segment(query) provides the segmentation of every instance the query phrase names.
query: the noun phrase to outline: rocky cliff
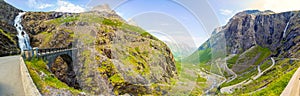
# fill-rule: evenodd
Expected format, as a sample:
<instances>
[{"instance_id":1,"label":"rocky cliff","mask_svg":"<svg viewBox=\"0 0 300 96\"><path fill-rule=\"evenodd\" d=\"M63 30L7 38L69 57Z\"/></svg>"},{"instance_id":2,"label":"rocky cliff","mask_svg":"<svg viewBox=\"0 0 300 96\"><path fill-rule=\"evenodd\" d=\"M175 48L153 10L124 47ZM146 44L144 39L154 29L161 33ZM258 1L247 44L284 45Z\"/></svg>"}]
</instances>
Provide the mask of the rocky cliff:
<instances>
[{"instance_id":1,"label":"rocky cliff","mask_svg":"<svg viewBox=\"0 0 300 96\"><path fill-rule=\"evenodd\" d=\"M240 12L233 16L226 25L215 29L213 33L211 38L201 45L195 53L187 58L186 59L187 61L200 63L200 66L209 70L214 73L224 76L228 80L219 86L219 89L241 83L242 85L244 81L252 80L255 75L261 70L262 66L265 68L269 67L271 63L270 57L277 58L282 58L277 60L276 61L276 67L271 70L266 72L269 75L264 75L260 78L255 80L255 84L259 85L259 88L249 89L252 83L244 84L245 87L237 88L238 90L235 95L245 94L259 92L260 88L264 87L265 89L275 88L267 86L276 86L278 89L276 94L280 94L279 90L283 91L281 90L285 87L273 81L288 82L284 80L280 81L280 80L276 78L287 78L275 72L290 72L299 66L291 59L295 58L299 58L300 54L300 28L299 24L300 16L300 11L291 11L287 12L277 13L271 11L245 10L247 11ZM289 64L294 67L288 69L286 64ZM290 63L282 63L282 62L290 60ZM267 89L266 90L260 92L269 92ZM224 60L220 59L218 58L223 58ZM235 90L234 88L229 90ZM217 63L221 61L221 63Z\"/></svg>"},{"instance_id":2,"label":"rocky cliff","mask_svg":"<svg viewBox=\"0 0 300 96\"><path fill-rule=\"evenodd\" d=\"M15 18L21 10L18 9L12 6L1 0L0 3L0 14L1 12L0 19L0 56L3 56L17 54L19 53L18 42L17 36L17 32L14 26L14 20Z\"/></svg>"},{"instance_id":3,"label":"rocky cliff","mask_svg":"<svg viewBox=\"0 0 300 96\"><path fill-rule=\"evenodd\" d=\"M263 11L265 12L257 11L252 11L253 12L246 11L238 13L232 18L230 20L220 31L225 33L225 35L228 53L233 54L241 53L255 45L259 45L268 48L275 53L274 54L283 56L284 57L299 57L299 51L298 53L299 47L299 34L299 19L300 14L299 11L293 11L280 13L276 13L269 11Z\"/></svg>"},{"instance_id":4,"label":"rocky cliff","mask_svg":"<svg viewBox=\"0 0 300 96\"><path fill-rule=\"evenodd\" d=\"M203 50L213 48L216 46L223 45L219 43L223 41L216 40L212 41L213 39L220 38L224 38L226 42L222 42L226 44L226 54L241 54L252 47L256 46L260 46L271 50L274 56L285 57L299 57L299 49L300 51L299 44L300 37L299 25L298 20L299 22L300 11L294 11L279 13L275 13L269 10L265 11L251 10L240 12L233 16L226 25L218 28L212 33L212 38L199 47L199 50ZM219 39L222 40L224 39Z\"/></svg>"},{"instance_id":5,"label":"rocky cliff","mask_svg":"<svg viewBox=\"0 0 300 96\"><path fill-rule=\"evenodd\" d=\"M142 29L128 24L112 10L108 11L101 11L93 10L92 12L88 12L76 14L70 13L46 12L27 12L23 17L22 25L31 37L31 46L35 47L44 48L69 47L78 48L78 52L74 55L78 59L73 61L73 69L76 80L73 80L73 84L77 84L75 88L91 95L117 95L128 94L132 95L145 94L166 94L168 87L177 75L173 56L169 48L161 41L160 41ZM63 73L61 74L54 74L59 80L66 81L72 77L64 76L65 64L61 60L57 60L56 68L49 68L53 71ZM43 94L48 95L54 95L60 92L70 94L64 90L56 91L60 89L50 85L43 89L49 90L51 91L43 91ZM72 79L69 83L72 88ZM42 76L44 74L38 74Z\"/></svg>"}]
</instances>

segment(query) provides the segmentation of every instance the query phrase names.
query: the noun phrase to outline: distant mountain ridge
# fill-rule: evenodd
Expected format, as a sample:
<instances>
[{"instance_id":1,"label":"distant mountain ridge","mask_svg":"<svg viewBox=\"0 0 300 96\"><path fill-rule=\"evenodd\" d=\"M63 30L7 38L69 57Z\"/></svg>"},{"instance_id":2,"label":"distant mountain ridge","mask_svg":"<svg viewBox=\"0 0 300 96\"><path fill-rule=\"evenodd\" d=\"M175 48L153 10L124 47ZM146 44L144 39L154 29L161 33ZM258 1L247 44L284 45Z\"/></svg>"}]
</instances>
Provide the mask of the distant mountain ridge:
<instances>
[{"instance_id":1,"label":"distant mountain ridge","mask_svg":"<svg viewBox=\"0 0 300 96\"><path fill-rule=\"evenodd\" d=\"M233 16L225 26L222 26L215 29L212 35L212 37L199 47L197 51L190 56L184 59L186 60L193 63L193 64L200 63L199 66L200 66L215 73L223 76L227 78L227 81L223 83L220 87L220 89L224 87L229 86L240 83L244 80L249 79L256 74L259 67L263 65L268 66L271 57L282 58L276 61L280 67L286 66L284 62L290 60L289 64L295 64L289 69L280 69L280 72L290 72L290 70L294 70L299 64L289 58L299 58L300 56L300 11L291 11L279 13L276 13L269 10L265 11L251 10L245 10L247 11L240 12ZM274 76L271 78L266 78L260 79L267 81L271 79L276 79L277 70L270 70L268 75ZM269 82L261 86L267 86L268 83L273 84L272 86L277 83ZM243 86L240 90L244 90L251 89ZM217 58L223 58L225 62L217 63L221 60ZM240 95L244 91L238 91L236 95ZM277 86L281 91L283 86ZM258 84L263 84L266 82L261 82ZM258 89L252 89L250 90L254 91ZM276 94L280 94L279 90ZM217 69L217 72L213 71ZM274 92L273 90L268 92ZM286 81L280 81L283 82L288 82ZM223 49L225 51L222 53Z\"/></svg>"},{"instance_id":2,"label":"distant mountain ridge","mask_svg":"<svg viewBox=\"0 0 300 96\"><path fill-rule=\"evenodd\" d=\"M299 52L295 52L300 49L297 45L299 44L299 25L298 21L300 20L299 15L300 17L300 11L294 11L279 13L275 13L269 10L265 11L251 10L240 12L233 16L228 23L224 26L217 28L214 34L224 33L226 41L227 51L228 54L237 54L241 53L245 51L253 46L258 45L269 48L273 51L279 52L274 55L290 56L300 56ZM285 39L283 36L286 26L287 26ZM203 49L202 45L199 49ZM209 40L205 43L210 43ZM290 23L287 25L288 21ZM213 43L209 45L214 45ZM202 44L205 45L207 44Z\"/></svg>"},{"instance_id":3,"label":"distant mountain ridge","mask_svg":"<svg viewBox=\"0 0 300 96\"><path fill-rule=\"evenodd\" d=\"M273 12L269 10L265 11L251 10L247 10L238 13L232 17L226 25L216 28L212 33L212 37L205 42L205 43L201 45L195 53L188 57L188 61L199 62L199 56L202 56L204 54L197 54L202 50L209 49L213 47L214 48L221 45L220 43L227 43L222 46L227 50L225 55L234 54L240 54L244 52L254 46L260 46L271 50L273 56L286 57L300 57L300 45L299 47L300 41L300 24L298 23L300 20L300 11L293 11L278 13ZM223 38L224 39L220 39L226 41L215 41L211 42L212 38ZM282 36L285 34L287 36ZM199 55L197 57L194 56ZM208 60L203 60L206 61Z\"/></svg>"}]
</instances>

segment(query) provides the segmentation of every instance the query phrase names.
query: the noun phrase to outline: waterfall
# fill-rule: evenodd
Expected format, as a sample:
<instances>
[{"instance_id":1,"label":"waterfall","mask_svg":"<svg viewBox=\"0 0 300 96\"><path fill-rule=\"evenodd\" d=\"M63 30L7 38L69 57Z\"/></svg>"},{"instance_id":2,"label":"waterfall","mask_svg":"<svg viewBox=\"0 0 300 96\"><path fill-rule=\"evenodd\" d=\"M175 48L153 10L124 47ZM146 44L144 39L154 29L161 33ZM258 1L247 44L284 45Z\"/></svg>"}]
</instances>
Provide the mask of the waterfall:
<instances>
[{"instance_id":1,"label":"waterfall","mask_svg":"<svg viewBox=\"0 0 300 96\"><path fill-rule=\"evenodd\" d=\"M284 39L286 35L286 31L288 27L289 23L289 21L286 25L285 29L284 30L283 37Z\"/></svg>"},{"instance_id":2,"label":"waterfall","mask_svg":"<svg viewBox=\"0 0 300 96\"><path fill-rule=\"evenodd\" d=\"M27 33L24 31L22 26L21 23L22 18L21 17L27 12L22 12L17 15L19 16L16 16L14 23L15 23L14 25L16 28L18 33L17 37L18 37L19 46L22 52L24 51L22 50L31 50L32 48L30 45L30 39Z\"/></svg>"}]
</instances>

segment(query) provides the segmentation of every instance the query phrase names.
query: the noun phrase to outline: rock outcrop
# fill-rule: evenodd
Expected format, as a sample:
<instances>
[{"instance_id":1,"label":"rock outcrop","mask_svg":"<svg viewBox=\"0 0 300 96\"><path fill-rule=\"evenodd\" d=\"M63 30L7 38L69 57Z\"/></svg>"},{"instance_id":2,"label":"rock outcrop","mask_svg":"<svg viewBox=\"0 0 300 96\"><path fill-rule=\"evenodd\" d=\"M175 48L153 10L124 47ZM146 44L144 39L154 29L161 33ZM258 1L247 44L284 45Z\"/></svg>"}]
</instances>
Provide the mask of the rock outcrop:
<instances>
[{"instance_id":1,"label":"rock outcrop","mask_svg":"<svg viewBox=\"0 0 300 96\"><path fill-rule=\"evenodd\" d=\"M211 38L198 48L198 51L194 53L194 54L187 58L188 61L195 62L199 62L209 64L212 59L217 59L221 54L221 58L225 58L227 56L231 54L237 54L236 60L230 64L227 62L232 69L236 72L243 72L250 68L253 68L259 64L260 64L267 58L271 56L283 58L299 58L300 54L300 28L299 24L300 16L300 11L292 11L280 13L275 13L271 11L245 10L247 11L240 12L233 16L226 25L215 29L213 33ZM249 50L253 48L256 50Z\"/></svg>"},{"instance_id":2,"label":"rock outcrop","mask_svg":"<svg viewBox=\"0 0 300 96\"><path fill-rule=\"evenodd\" d=\"M95 95L117 95L128 94L132 95L151 94L165 94L169 88L165 86L171 86L172 79L176 78L177 74L173 56L169 48L161 41L157 39L139 27L130 25L126 22L113 11L109 11L94 11L76 14L70 13L44 12L27 12L23 17L22 25L31 37L31 46L35 47L44 48L69 47L78 48L78 52L74 55L78 58L73 62L74 66L73 67L80 90L81 89L88 94ZM46 95L53 94L57 94L57 88L47 88L51 92ZM61 81L67 79L65 75L59 75L59 73L55 73ZM62 63L56 65L64 65L64 62L59 62ZM60 90L64 93L69 93L64 90ZM65 70L61 68L57 72ZM52 90L56 90L51 94Z\"/></svg>"},{"instance_id":3,"label":"rock outcrop","mask_svg":"<svg viewBox=\"0 0 300 96\"><path fill-rule=\"evenodd\" d=\"M300 34L299 27L300 11L293 11L280 13L276 13L269 11L263 11L265 12L257 11L248 12L250 11L245 11L236 14L225 26L223 26L220 32L224 32L226 40L227 48L229 54L236 54L241 53L245 51L253 46L257 45L268 48L273 51L275 55L279 55L285 57L290 57L299 56L300 53L298 51L300 49L298 45L300 44L299 39Z\"/></svg>"},{"instance_id":4,"label":"rock outcrop","mask_svg":"<svg viewBox=\"0 0 300 96\"><path fill-rule=\"evenodd\" d=\"M0 15L1 13L0 20L0 56L12 55L20 53L19 52L18 43L17 32L14 26L14 20L15 18L21 10L18 9L3 1L0 1Z\"/></svg>"}]
</instances>

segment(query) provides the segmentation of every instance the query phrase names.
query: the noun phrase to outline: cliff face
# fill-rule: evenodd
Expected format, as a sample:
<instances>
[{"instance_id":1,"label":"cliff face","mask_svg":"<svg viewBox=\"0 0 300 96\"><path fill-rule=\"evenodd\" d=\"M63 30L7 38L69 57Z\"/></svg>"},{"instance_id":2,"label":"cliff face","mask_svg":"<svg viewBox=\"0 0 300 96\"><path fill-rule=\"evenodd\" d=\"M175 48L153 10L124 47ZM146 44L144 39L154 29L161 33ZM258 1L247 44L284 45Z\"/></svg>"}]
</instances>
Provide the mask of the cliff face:
<instances>
[{"instance_id":1,"label":"cliff face","mask_svg":"<svg viewBox=\"0 0 300 96\"><path fill-rule=\"evenodd\" d=\"M229 68L236 72L244 72L260 64L270 56L284 58L299 58L300 54L299 49L300 51L300 31L299 27L300 11L294 11L279 13L275 13L271 11L248 10L246 11L240 12L233 16L228 23L224 26L215 29L213 33L211 38L201 46L199 47L197 52L187 58L188 61L195 62L199 62L206 65L202 66L207 66L213 58L216 59L222 53L225 57L231 54L236 54L235 59L227 61ZM224 52L221 51L224 49Z\"/></svg>"},{"instance_id":2,"label":"cliff face","mask_svg":"<svg viewBox=\"0 0 300 96\"><path fill-rule=\"evenodd\" d=\"M297 70L298 66L293 59L299 58L300 54L300 29L299 23L300 15L300 11L293 11L280 13L276 13L269 11L248 10L246 11L240 12L233 16L226 25L215 29L210 39L208 39L205 43L201 45L195 53L184 59L190 62L198 63L200 67L225 77L228 80L219 86L220 92L229 93L233 92L233 95L238 95L251 93L262 92L266 95L270 93L276 93L273 91L269 91L274 89L274 87L268 87L276 84L276 88L281 88L276 94L280 95L280 91L284 90L284 85L277 85L279 78L290 78L282 75L278 75L276 72L284 73L291 72L291 70ZM267 71L261 77L256 75L258 71L263 70L262 66L271 68L272 69ZM274 61L275 65L270 67L273 58L281 58ZM243 87L233 88L237 84L242 84ZM283 68L288 66L286 65L294 65L290 68ZM251 79L255 82L248 83ZM262 91L257 91L266 86ZM288 82L288 80L281 80L283 82ZM225 91L227 87L231 91ZM256 80L252 78L257 76Z\"/></svg>"},{"instance_id":3,"label":"cliff face","mask_svg":"<svg viewBox=\"0 0 300 96\"><path fill-rule=\"evenodd\" d=\"M224 32L225 34L226 41L228 53L234 54L241 53L245 51L253 46L257 45L268 48L276 54L286 57L299 56L299 52L296 52L299 50L299 46L296 46L300 43L299 40L299 23L300 15L299 11L295 11L279 13L274 13L269 11L263 12L247 13L247 11L239 13L232 18L227 25L224 26L220 32Z\"/></svg>"},{"instance_id":4,"label":"cliff face","mask_svg":"<svg viewBox=\"0 0 300 96\"><path fill-rule=\"evenodd\" d=\"M113 11L92 11L94 12L89 12L77 14L50 12L28 12L24 15L22 24L30 36L31 38L31 46L34 47L44 48L63 47L71 47L78 48L78 53L73 55L78 59L73 61L73 68L76 78L75 82L79 84L79 88L88 94L95 95L129 94L133 95L144 94L164 94L169 89L165 86L169 86L173 79L177 74L172 53L171 53L169 48L163 43L139 27L129 25ZM49 95L57 94L57 92L63 92L65 90L57 91L57 87L53 89L49 88L45 88L51 91L43 94ZM60 64L55 64L59 67L64 66L63 62L55 62ZM60 68L51 68L55 70ZM65 76L56 76L59 77L64 77L65 80Z\"/></svg>"},{"instance_id":5,"label":"cliff face","mask_svg":"<svg viewBox=\"0 0 300 96\"><path fill-rule=\"evenodd\" d=\"M3 1L0 1L0 36L0 56L3 56L15 54L19 53L18 42L17 36L17 32L14 26L14 20L15 18L21 10L18 9L10 5Z\"/></svg>"}]
</instances>

